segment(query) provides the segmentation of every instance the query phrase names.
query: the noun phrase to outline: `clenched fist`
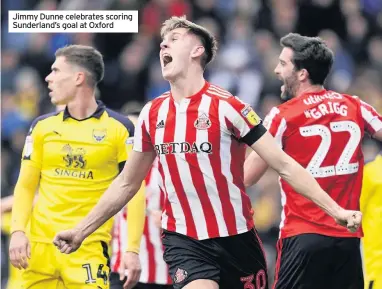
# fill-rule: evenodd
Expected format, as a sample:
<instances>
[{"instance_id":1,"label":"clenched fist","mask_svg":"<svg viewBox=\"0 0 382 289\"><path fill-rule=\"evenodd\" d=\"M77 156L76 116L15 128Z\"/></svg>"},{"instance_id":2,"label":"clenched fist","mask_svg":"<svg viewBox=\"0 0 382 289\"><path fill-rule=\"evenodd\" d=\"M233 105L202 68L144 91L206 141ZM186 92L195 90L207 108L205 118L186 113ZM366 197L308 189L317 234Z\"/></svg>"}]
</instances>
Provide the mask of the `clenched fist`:
<instances>
[{"instance_id":1,"label":"clenched fist","mask_svg":"<svg viewBox=\"0 0 382 289\"><path fill-rule=\"evenodd\" d=\"M70 229L72 230L68 230L60 232L56 235L53 241L53 244L59 249L61 253L69 254L76 251L81 245L84 239L80 231L76 229Z\"/></svg>"},{"instance_id":2,"label":"clenched fist","mask_svg":"<svg viewBox=\"0 0 382 289\"><path fill-rule=\"evenodd\" d=\"M340 225L346 227L351 232L356 232L359 228L361 224L362 220L362 213L358 211L348 210L341 210L339 214L335 218L336 222Z\"/></svg>"}]
</instances>

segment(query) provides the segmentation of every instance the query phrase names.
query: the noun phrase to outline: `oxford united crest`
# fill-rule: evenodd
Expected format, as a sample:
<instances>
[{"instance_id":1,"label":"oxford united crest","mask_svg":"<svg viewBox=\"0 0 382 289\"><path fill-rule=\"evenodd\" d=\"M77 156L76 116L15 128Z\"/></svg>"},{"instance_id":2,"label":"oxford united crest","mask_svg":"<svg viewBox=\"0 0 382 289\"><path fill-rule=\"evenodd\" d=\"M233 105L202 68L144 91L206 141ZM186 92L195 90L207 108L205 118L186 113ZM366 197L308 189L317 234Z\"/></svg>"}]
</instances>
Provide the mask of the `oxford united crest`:
<instances>
[{"instance_id":1,"label":"oxford united crest","mask_svg":"<svg viewBox=\"0 0 382 289\"><path fill-rule=\"evenodd\" d=\"M106 129L99 130L97 129L93 129L93 138L96 142L100 143L100 142L104 141L104 140L106 137Z\"/></svg>"}]
</instances>

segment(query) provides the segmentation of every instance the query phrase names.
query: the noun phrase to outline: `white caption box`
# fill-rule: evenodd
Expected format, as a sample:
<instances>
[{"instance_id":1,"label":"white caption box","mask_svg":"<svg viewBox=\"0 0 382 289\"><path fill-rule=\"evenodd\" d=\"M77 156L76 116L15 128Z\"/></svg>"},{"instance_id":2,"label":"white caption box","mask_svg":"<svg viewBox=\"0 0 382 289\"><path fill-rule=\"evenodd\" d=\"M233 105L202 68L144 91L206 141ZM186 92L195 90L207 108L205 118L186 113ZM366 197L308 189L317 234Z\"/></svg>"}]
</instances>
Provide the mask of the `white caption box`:
<instances>
[{"instance_id":1,"label":"white caption box","mask_svg":"<svg viewBox=\"0 0 382 289\"><path fill-rule=\"evenodd\" d=\"M138 33L138 11L128 10L41 10L37 11L17 10L9 11L9 32L12 33Z\"/></svg>"}]
</instances>

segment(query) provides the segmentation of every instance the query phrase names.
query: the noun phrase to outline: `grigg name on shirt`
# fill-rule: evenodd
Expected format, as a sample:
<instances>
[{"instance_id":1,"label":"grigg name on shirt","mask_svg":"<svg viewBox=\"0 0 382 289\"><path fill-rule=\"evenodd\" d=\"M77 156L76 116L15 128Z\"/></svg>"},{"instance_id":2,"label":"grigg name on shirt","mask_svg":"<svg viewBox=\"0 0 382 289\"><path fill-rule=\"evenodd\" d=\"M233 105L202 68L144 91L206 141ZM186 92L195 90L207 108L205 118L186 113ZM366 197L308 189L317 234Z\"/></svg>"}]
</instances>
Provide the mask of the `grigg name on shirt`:
<instances>
[{"instance_id":1,"label":"grigg name on shirt","mask_svg":"<svg viewBox=\"0 0 382 289\"><path fill-rule=\"evenodd\" d=\"M307 110L304 111L305 117L307 118L311 118L318 119L325 115L332 114L338 114L343 116L347 116L348 108L346 105L341 105L340 103L334 102L329 102L326 104L321 104L314 108Z\"/></svg>"},{"instance_id":2,"label":"grigg name on shirt","mask_svg":"<svg viewBox=\"0 0 382 289\"><path fill-rule=\"evenodd\" d=\"M317 107L303 111L306 118L311 118L318 119L325 115L332 114L338 114L343 116L347 116L348 108L346 105L335 102L329 101L326 103L320 103ZM343 99L342 95L334 92L330 92L322 95L312 95L307 98L303 100L304 104L307 105L317 104L321 102L326 99L337 100Z\"/></svg>"}]
</instances>

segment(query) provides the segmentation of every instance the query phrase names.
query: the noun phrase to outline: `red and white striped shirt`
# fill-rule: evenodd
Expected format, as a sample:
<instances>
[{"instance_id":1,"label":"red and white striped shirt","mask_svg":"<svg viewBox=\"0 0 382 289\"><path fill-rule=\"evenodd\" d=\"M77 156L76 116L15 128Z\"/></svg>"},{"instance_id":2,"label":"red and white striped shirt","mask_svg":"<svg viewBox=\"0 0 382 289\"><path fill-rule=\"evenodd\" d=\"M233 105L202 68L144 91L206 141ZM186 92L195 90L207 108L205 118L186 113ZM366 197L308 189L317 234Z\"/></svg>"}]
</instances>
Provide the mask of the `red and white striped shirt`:
<instances>
[{"instance_id":1,"label":"red and white striped shirt","mask_svg":"<svg viewBox=\"0 0 382 289\"><path fill-rule=\"evenodd\" d=\"M243 181L243 166L245 158L245 143L251 145L257 140L255 136L261 121L251 107L242 102L227 91L206 82L203 88L195 95L182 99L179 103L175 102L170 92L166 93L150 102L143 108L136 126L134 144L134 151L145 152L155 150L159 158L159 170L161 177L160 183L166 197L162 217L162 228L169 231L174 231L198 240L239 234L249 231L254 225L250 199L245 192Z\"/></svg>"},{"instance_id":2,"label":"red and white striped shirt","mask_svg":"<svg viewBox=\"0 0 382 289\"><path fill-rule=\"evenodd\" d=\"M264 124L269 130L283 150L311 173L316 179L320 185L341 207L351 210L359 210L359 201L361 191L364 161L361 144L365 132L371 135L382 129L382 117L369 105L352 96L337 93L333 91L323 90L315 93L306 93L272 109L265 119ZM348 232L346 228L340 226L327 214L311 201L296 193L286 181L280 179L282 202L283 208L280 227L280 237L285 238L304 233L315 233L329 236L342 237L362 237L362 229L355 233Z\"/></svg>"},{"instance_id":3,"label":"red and white striped shirt","mask_svg":"<svg viewBox=\"0 0 382 289\"><path fill-rule=\"evenodd\" d=\"M168 267L163 258L163 247L161 237L161 229L157 227L152 215L148 214L145 220L145 225L140 247L140 258L142 270L139 282L149 284L167 285L172 284L172 281L168 271ZM120 263L121 263L124 251L127 246L128 239L127 232L127 222L126 209L124 209L116 215L113 230L112 249L111 268L112 272L119 272ZM146 205L147 211L157 210L161 210L164 202L164 193L160 191L158 183L159 173L156 161L146 179Z\"/></svg>"}]
</instances>

